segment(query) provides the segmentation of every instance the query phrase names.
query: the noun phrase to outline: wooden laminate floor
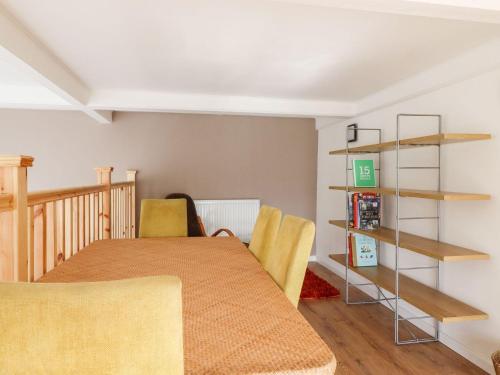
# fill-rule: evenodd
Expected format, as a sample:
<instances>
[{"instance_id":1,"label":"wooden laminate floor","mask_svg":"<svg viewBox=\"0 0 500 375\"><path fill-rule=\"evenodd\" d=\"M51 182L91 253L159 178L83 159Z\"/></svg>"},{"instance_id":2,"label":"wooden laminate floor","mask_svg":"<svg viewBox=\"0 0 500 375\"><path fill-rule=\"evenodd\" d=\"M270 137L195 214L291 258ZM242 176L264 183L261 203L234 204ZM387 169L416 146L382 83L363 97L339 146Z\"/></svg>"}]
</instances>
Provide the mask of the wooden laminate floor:
<instances>
[{"instance_id":1,"label":"wooden laminate floor","mask_svg":"<svg viewBox=\"0 0 500 375\"><path fill-rule=\"evenodd\" d=\"M335 353L338 363L336 375L355 374L369 375L373 374L426 374L430 375L437 374L442 375L451 374L458 375L485 374L487 373L441 343L431 343L396 346L394 342L393 329L393 313L388 309L378 304L368 305L346 305L342 298L314 301L301 301L299 305L300 311ZM317 263L311 263L308 267L343 292L344 286L344 280ZM351 297L360 299L366 296L355 288L351 288Z\"/></svg>"}]
</instances>

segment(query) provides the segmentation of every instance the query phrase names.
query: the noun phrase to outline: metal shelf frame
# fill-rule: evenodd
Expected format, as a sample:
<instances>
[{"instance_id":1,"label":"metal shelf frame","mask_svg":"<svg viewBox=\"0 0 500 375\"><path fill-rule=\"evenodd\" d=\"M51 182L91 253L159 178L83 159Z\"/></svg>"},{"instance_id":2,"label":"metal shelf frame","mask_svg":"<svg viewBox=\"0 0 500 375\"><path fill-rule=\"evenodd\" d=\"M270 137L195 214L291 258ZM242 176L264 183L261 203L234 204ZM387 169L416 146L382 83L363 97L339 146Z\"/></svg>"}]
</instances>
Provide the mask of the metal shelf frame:
<instances>
[{"instance_id":1,"label":"metal shelf frame","mask_svg":"<svg viewBox=\"0 0 500 375\"><path fill-rule=\"evenodd\" d=\"M371 304L383 301L390 302L385 296L382 298L383 294L381 290L377 285L372 283L355 284L349 283L349 267L346 265L345 280L345 300L346 304L362 304L367 303ZM346 172L345 176L346 186L346 212L345 235L345 244L346 248L345 253L345 264L349 266L349 192L349 174L353 169L349 166L350 162L349 145L348 138L349 128L346 127L346 154L345 158L346 162ZM349 286L362 286L364 285L374 285L377 289L378 296L377 300L363 301L355 301L351 302L349 299ZM370 152L370 154L376 154L378 161L378 168L375 170L378 171L377 184L380 188L381 180L381 172L382 152L380 151L376 153ZM376 132L378 133L378 142L382 143L382 129L378 128L357 128L357 131ZM380 252L377 250L377 262L380 262ZM381 241L377 239L377 247L380 248ZM359 156L358 154L354 154L354 156Z\"/></svg>"},{"instance_id":2,"label":"metal shelf frame","mask_svg":"<svg viewBox=\"0 0 500 375\"><path fill-rule=\"evenodd\" d=\"M394 297L387 297L379 286L374 283L361 283L355 284L349 282L349 173L353 169L349 167L351 154L349 152L348 131L346 127L346 180L346 212L345 235L345 303L349 305L381 303L385 301L394 313L394 343L400 345L433 342L439 341L440 329L439 321L428 315L409 317L401 317L400 312L400 304L399 277L401 271L429 270L434 269L436 273L435 289L440 290L440 261L436 259L435 266L423 267L400 267L400 221L419 220L436 220L436 240L440 241L440 201L436 199L436 208L435 215L402 217L400 210L400 200L405 197L400 197L400 171L407 169L420 169L437 170L437 190L441 191L441 144L429 144L428 146L438 147L437 154L437 165L431 166L424 166L408 167L400 165L400 147L401 119L405 117L433 117L437 119L438 134L442 134L442 117L438 114L420 114L402 113L397 115L396 124L396 187L395 202L396 206L395 229L396 236L395 240L395 292ZM432 319L434 323L434 335L427 337L419 337L409 328L407 324L403 326L412 338L403 340L400 337L400 322L408 322L422 319ZM362 301L351 301L349 297L349 287L354 286L369 286L374 286L377 291L377 299ZM370 154L377 154L378 162L378 170L377 186L381 188L382 166L382 151L377 152L370 152ZM357 130L363 132L378 132L379 143L382 143L382 128L358 128ZM377 240L377 253L378 263L380 263L380 255L381 241Z\"/></svg>"}]
</instances>

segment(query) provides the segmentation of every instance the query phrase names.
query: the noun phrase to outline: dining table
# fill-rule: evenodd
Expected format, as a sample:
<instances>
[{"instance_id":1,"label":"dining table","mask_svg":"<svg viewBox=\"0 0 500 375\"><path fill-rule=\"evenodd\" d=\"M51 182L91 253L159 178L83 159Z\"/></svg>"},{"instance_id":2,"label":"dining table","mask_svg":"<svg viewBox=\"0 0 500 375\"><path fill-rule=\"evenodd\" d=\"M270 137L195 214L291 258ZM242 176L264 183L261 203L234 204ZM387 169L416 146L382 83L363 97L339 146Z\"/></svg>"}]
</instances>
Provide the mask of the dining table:
<instances>
[{"instance_id":1,"label":"dining table","mask_svg":"<svg viewBox=\"0 0 500 375\"><path fill-rule=\"evenodd\" d=\"M158 275L176 275L182 280L183 323L184 337L184 366L186 374L333 374L336 367L336 358L331 350L285 295L255 257L237 237L174 237L170 238L153 238L102 240L94 242L40 278L37 282L52 283L84 282L113 280Z\"/></svg>"}]
</instances>

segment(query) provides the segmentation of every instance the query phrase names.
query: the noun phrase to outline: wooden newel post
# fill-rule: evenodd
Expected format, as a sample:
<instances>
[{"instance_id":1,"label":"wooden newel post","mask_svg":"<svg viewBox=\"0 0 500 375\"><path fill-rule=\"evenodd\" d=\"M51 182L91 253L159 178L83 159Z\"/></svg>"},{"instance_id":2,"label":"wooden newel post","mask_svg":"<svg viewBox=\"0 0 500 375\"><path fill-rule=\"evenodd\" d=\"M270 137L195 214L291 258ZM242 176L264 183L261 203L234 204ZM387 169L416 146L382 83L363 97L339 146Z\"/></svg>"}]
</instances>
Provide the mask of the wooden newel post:
<instances>
[{"instance_id":1,"label":"wooden newel post","mask_svg":"<svg viewBox=\"0 0 500 375\"><path fill-rule=\"evenodd\" d=\"M5 281L28 281L28 212L27 200L28 196L27 189L27 168L32 166L34 158L27 156L0 156L0 198L6 199L8 203L0 208L0 280Z\"/></svg>"},{"instance_id":2,"label":"wooden newel post","mask_svg":"<svg viewBox=\"0 0 500 375\"><path fill-rule=\"evenodd\" d=\"M95 169L97 174L97 183L106 186L106 189L103 193L102 211L103 235L103 239L111 239L111 175L114 167L102 167Z\"/></svg>"},{"instance_id":3,"label":"wooden newel post","mask_svg":"<svg viewBox=\"0 0 500 375\"><path fill-rule=\"evenodd\" d=\"M136 238L136 181L136 177L137 171L135 170L127 170L127 181L135 182L134 183L132 187L131 185L131 189L129 191L130 196L129 198L131 209L131 213L130 217L131 223L130 233L132 238Z\"/></svg>"}]
</instances>

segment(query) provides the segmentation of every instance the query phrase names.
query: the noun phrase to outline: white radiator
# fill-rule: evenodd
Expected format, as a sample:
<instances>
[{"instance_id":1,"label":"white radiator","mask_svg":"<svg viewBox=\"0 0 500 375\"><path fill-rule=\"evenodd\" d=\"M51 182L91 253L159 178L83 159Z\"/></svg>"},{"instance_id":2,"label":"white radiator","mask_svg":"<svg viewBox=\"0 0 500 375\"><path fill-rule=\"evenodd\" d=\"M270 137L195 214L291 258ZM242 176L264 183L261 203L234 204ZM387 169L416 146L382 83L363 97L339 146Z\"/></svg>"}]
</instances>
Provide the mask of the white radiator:
<instances>
[{"instance_id":1,"label":"white radiator","mask_svg":"<svg viewBox=\"0 0 500 375\"><path fill-rule=\"evenodd\" d=\"M235 199L233 200L195 200L195 204L198 215L202 218L207 234L210 235L218 229L223 228L229 229L244 242L249 242L250 240L254 225L256 221L260 207L260 199Z\"/></svg>"}]
</instances>

